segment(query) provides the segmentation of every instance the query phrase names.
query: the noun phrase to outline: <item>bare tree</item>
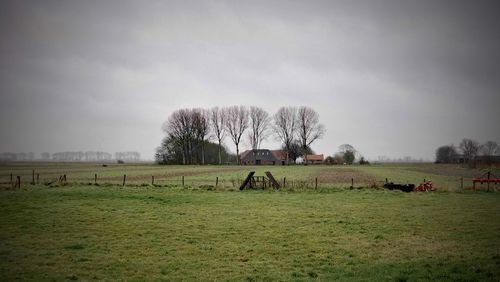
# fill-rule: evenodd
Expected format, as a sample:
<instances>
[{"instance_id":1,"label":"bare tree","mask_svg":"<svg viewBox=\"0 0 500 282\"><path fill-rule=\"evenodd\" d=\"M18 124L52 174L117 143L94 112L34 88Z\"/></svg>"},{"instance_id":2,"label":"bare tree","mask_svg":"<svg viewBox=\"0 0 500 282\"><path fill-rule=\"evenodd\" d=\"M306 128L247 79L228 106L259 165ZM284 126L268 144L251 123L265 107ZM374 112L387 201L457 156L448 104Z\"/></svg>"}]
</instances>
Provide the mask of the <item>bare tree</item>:
<instances>
[{"instance_id":1,"label":"bare tree","mask_svg":"<svg viewBox=\"0 0 500 282\"><path fill-rule=\"evenodd\" d=\"M205 153L204 151L206 139L209 133L209 127L210 123L208 111L204 109L192 109L192 117L194 133L194 136L198 144L201 148L202 165L206 164L205 163Z\"/></svg>"},{"instance_id":2,"label":"bare tree","mask_svg":"<svg viewBox=\"0 0 500 282\"><path fill-rule=\"evenodd\" d=\"M221 151L222 149L222 143L226 135L226 130L227 108L223 108L215 107L211 109L211 123L214 134L217 139L219 148L218 151L219 165L223 164L222 163Z\"/></svg>"},{"instance_id":3,"label":"bare tree","mask_svg":"<svg viewBox=\"0 0 500 282\"><path fill-rule=\"evenodd\" d=\"M338 150L343 157L345 163L350 165L354 163L355 160L357 155L359 155L359 154L355 148L352 145L348 144L344 144L340 145Z\"/></svg>"},{"instance_id":4,"label":"bare tree","mask_svg":"<svg viewBox=\"0 0 500 282\"><path fill-rule=\"evenodd\" d=\"M162 128L175 142L181 149L182 159L182 163L185 164L188 162L192 162L192 143L193 137L192 116L191 111L187 109L182 109L176 111L171 114L167 121L163 124Z\"/></svg>"},{"instance_id":5,"label":"bare tree","mask_svg":"<svg viewBox=\"0 0 500 282\"><path fill-rule=\"evenodd\" d=\"M487 156L492 156L498 153L499 152L499 148L498 144L494 141L487 141L486 143L481 146L481 149L482 155Z\"/></svg>"},{"instance_id":6,"label":"bare tree","mask_svg":"<svg viewBox=\"0 0 500 282\"><path fill-rule=\"evenodd\" d=\"M338 152L344 153L348 151L355 152L356 152L356 150L352 145L348 144L344 144L340 145L338 150L340 151Z\"/></svg>"},{"instance_id":7,"label":"bare tree","mask_svg":"<svg viewBox=\"0 0 500 282\"><path fill-rule=\"evenodd\" d=\"M293 142L294 142L297 129L297 108L293 107L281 107L274 115L273 122L274 120L273 130L280 141L282 142L286 152L286 160L289 165L289 155L291 148Z\"/></svg>"},{"instance_id":8,"label":"bare tree","mask_svg":"<svg viewBox=\"0 0 500 282\"><path fill-rule=\"evenodd\" d=\"M345 163L350 164L354 163L354 162L360 155L360 154L352 145L348 144L343 144L339 146L339 149L338 149L341 154L344 155L344 158L348 158L345 161ZM352 160L349 159L352 156L350 155L354 156L354 159ZM347 157L346 155L347 153Z\"/></svg>"},{"instance_id":9,"label":"bare tree","mask_svg":"<svg viewBox=\"0 0 500 282\"><path fill-rule=\"evenodd\" d=\"M478 142L474 140L464 138L460 144L459 147L463 153L465 162L467 162L471 160L476 156L478 152L480 147Z\"/></svg>"},{"instance_id":10,"label":"bare tree","mask_svg":"<svg viewBox=\"0 0 500 282\"><path fill-rule=\"evenodd\" d=\"M342 154L344 162L345 163L349 165L351 165L353 164L355 159L355 155L353 151L348 150L343 153Z\"/></svg>"},{"instance_id":11,"label":"bare tree","mask_svg":"<svg viewBox=\"0 0 500 282\"><path fill-rule=\"evenodd\" d=\"M307 155L306 151L309 146L316 140L322 137L325 133L325 129L323 125L319 123L319 115L314 109L307 107L303 106L299 108L297 115L298 131L298 137L304 151L304 157L305 159L304 164L307 164Z\"/></svg>"},{"instance_id":12,"label":"bare tree","mask_svg":"<svg viewBox=\"0 0 500 282\"><path fill-rule=\"evenodd\" d=\"M248 135L251 146L253 150L259 149L262 142L267 136L267 132L270 122L270 118L268 113L263 109L259 107L252 106L249 111L250 121L249 120L251 132L250 131Z\"/></svg>"},{"instance_id":13,"label":"bare tree","mask_svg":"<svg viewBox=\"0 0 500 282\"><path fill-rule=\"evenodd\" d=\"M240 164L239 145L241 141L241 138L243 134L248 127L248 111L246 107L242 106L233 106L228 108L227 113L227 119L226 128L232 140L236 147L237 163Z\"/></svg>"}]
</instances>

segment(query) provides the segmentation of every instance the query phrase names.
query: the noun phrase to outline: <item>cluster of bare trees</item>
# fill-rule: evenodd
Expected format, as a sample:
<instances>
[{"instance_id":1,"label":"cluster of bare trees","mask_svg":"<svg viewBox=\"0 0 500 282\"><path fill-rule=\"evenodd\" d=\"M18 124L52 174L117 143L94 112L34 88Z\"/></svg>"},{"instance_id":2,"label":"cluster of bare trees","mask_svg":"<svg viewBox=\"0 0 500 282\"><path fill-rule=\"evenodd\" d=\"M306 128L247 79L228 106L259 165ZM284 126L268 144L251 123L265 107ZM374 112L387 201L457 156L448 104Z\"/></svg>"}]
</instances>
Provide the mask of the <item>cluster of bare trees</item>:
<instances>
[{"instance_id":1,"label":"cluster of bare trees","mask_svg":"<svg viewBox=\"0 0 500 282\"><path fill-rule=\"evenodd\" d=\"M494 156L500 154L500 148L495 141L488 141L483 144L481 144L476 140L464 138L459 145L458 149L452 144L439 147L436 151L436 163L457 163L462 162L467 163L474 159L477 156Z\"/></svg>"},{"instance_id":2,"label":"cluster of bare trees","mask_svg":"<svg viewBox=\"0 0 500 282\"><path fill-rule=\"evenodd\" d=\"M174 111L164 124L163 129L167 136L164 141L161 149L178 154L182 157L182 164L191 164L198 163L205 164L204 146L212 139L218 143L218 163L222 164L223 141L228 137L235 146L238 165L240 162L240 146L246 137L253 150L259 149L263 141L274 133L277 140L281 141L286 152L290 152L294 142L299 142L301 147L306 151L314 141L322 137L325 131L324 126L319 123L319 114L310 107L282 107L271 117L267 111L259 107L233 106L229 107L216 107L209 109L182 109ZM201 158L201 162L197 161Z\"/></svg>"},{"instance_id":3,"label":"cluster of bare trees","mask_svg":"<svg viewBox=\"0 0 500 282\"><path fill-rule=\"evenodd\" d=\"M173 112L167 121L163 124L163 130L167 133L168 145L172 146L172 150L180 152L183 164L191 164L195 162L196 152L201 149L202 161L204 165L204 156L203 152L205 144L209 131L209 113L203 109L183 109Z\"/></svg>"}]
</instances>

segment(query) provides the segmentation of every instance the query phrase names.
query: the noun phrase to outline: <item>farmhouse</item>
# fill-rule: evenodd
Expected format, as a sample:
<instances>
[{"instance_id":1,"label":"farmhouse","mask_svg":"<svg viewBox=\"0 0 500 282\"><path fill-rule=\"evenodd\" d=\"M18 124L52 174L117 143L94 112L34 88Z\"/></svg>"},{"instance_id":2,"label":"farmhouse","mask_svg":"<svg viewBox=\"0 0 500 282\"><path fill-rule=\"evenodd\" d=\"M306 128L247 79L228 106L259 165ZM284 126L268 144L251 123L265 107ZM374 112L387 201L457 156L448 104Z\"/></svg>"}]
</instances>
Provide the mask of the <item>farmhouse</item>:
<instances>
[{"instance_id":1,"label":"farmhouse","mask_svg":"<svg viewBox=\"0 0 500 282\"><path fill-rule=\"evenodd\" d=\"M281 150L258 149L256 150L247 150L241 153L240 158L243 165L286 165L286 153Z\"/></svg>"},{"instance_id":2,"label":"farmhouse","mask_svg":"<svg viewBox=\"0 0 500 282\"><path fill-rule=\"evenodd\" d=\"M308 164L322 164L324 160L324 155L322 154L318 155L307 155L306 159Z\"/></svg>"}]
</instances>

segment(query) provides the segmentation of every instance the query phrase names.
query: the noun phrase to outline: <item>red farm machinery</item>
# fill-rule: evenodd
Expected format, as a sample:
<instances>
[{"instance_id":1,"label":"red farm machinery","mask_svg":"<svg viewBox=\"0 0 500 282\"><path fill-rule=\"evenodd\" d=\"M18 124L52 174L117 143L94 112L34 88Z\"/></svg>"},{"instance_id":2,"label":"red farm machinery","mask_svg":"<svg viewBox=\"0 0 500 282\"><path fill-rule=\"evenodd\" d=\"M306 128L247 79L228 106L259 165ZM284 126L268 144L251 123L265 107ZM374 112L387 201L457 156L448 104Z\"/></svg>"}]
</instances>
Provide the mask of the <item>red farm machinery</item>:
<instances>
[{"instance_id":1,"label":"red farm machinery","mask_svg":"<svg viewBox=\"0 0 500 282\"><path fill-rule=\"evenodd\" d=\"M472 183L473 181L473 190L476 190L476 185L477 183L481 185L486 183L487 185L487 189L489 192L490 188L490 184L494 184L495 186L499 184L500 184L500 178L498 178L495 176L489 171L480 176L480 177L473 178Z\"/></svg>"}]
</instances>

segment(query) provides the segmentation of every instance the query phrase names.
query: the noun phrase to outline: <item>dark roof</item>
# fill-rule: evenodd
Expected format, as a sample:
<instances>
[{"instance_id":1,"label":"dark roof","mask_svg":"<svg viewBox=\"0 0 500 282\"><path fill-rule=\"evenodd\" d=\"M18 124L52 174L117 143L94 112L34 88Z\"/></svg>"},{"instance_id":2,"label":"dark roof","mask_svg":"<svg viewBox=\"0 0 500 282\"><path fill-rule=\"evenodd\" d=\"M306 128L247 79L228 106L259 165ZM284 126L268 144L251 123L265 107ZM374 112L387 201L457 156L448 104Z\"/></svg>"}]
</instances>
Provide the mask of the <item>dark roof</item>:
<instances>
[{"instance_id":1,"label":"dark roof","mask_svg":"<svg viewBox=\"0 0 500 282\"><path fill-rule=\"evenodd\" d=\"M270 150L266 149L260 149L256 150L248 150L241 153L241 160L247 162L251 161L260 160L266 162L276 162L280 161Z\"/></svg>"}]
</instances>

